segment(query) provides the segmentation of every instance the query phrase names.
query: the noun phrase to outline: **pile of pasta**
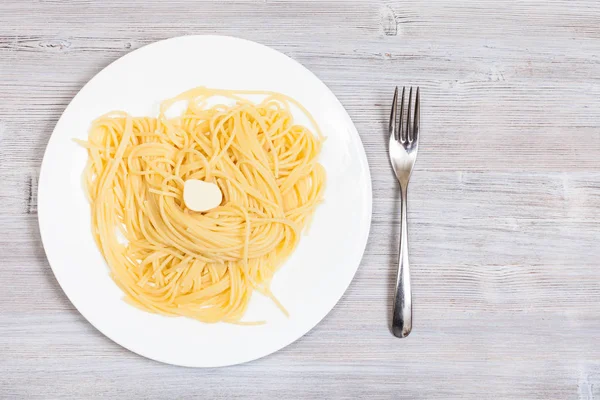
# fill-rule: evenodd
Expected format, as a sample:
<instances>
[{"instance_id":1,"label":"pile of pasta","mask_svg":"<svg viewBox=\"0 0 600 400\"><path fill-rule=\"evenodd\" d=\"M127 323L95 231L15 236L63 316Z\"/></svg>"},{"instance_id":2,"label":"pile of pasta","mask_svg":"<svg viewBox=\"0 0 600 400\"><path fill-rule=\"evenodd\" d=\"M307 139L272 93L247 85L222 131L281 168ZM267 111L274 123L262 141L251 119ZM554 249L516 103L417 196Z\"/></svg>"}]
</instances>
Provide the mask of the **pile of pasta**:
<instances>
[{"instance_id":1,"label":"pile of pasta","mask_svg":"<svg viewBox=\"0 0 600 400\"><path fill-rule=\"evenodd\" d=\"M158 117L133 117L123 112L111 112L95 120L83 145L90 155L83 178L91 206L92 229L95 240L110 269L113 279L126 295L126 301L144 310L166 315L190 317L205 322L223 322L240 323L254 290L270 297L286 312L268 288L274 274L295 249L316 208L322 200L325 181L325 170L317 160L324 139L315 121L303 106L283 94L264 92L234 92L200 87L190 90L162 103ZM183 201L183 186L189 178L215 183L222 190L223 200L218 207L203 213L188 210ZM292 106L307 115L315 131L293 122ZM175 104L185 104L185 111L175 117L167 117ZM253 102L246 99L262 95L263 101Z\"/></svg>"}]
</instances>

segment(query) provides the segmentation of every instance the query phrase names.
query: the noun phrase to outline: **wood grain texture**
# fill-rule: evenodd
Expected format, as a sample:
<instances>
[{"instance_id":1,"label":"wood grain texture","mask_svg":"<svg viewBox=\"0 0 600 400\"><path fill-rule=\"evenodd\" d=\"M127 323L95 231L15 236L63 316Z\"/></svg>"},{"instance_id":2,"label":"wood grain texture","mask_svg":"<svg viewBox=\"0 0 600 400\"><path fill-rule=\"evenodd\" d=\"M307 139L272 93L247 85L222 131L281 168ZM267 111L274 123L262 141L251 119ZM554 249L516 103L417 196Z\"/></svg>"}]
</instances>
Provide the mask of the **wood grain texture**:
<instances>
[{"instance_id":1,"label":"wood grain texture","mask_svg":"<svg viewBox=\"0 0 600 400\"><path fill-rule=\"evenodd\" d=\"M0 351L0 399L184 398L489 399L600 399L600 13L600 3L594 0L462 1L254 1L130 0L28 1L6 0L0 2ZM370 163L375 194L372 232L362 264L350 288L335 309L305 337L271 356L244 365L218 369L196 370L158 364L128 352L101 335L78 314L57 285L46 260L37 229L37 178L44 149L55 123L72 97L92 76L118 57L156 40L187 34L226 34L258 41L292 56L316 73L342 101L360 132ZM420 84L423 93L422 144L409 195L410 248L414 290L414 332L406 341L393 338L387 329L398 237L398 201L395 181L388 165L385 134L391 94L395 84Z\"/></svg>"}]
</instances>

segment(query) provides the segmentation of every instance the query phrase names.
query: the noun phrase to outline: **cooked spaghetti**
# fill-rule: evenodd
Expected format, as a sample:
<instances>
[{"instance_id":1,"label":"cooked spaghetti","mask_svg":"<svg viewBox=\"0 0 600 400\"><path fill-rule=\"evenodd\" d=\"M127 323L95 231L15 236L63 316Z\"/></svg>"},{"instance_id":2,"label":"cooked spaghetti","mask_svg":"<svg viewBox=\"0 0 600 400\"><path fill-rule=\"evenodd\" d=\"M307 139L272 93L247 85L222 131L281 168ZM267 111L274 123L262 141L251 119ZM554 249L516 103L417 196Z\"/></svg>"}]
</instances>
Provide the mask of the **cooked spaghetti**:
<instances>
[{"instance_id":1,"label":"cooked spaghetti","mask_svg":"<svg viewBox=\"0 0 600 400\"><path fill-rule=\"evenodd\" d=\"M269 290L270 281L276 271L294 250L317 205L322 201L326 171L317 161L323 139L315 120L298 102L284 95L268 92L233 92L200 87L186 92L162 103L158 117L133 117L123 112L113 112L102 116L93 122L87 142L81 142L90 154L83 178L91 206L92 229L95 240L109 267L114 280L126 295L127 301L144 310L167 315L187 316L205 322L240 322L254 290L270 297L284 310ZM187 209L183 200L184 181L194 179L217 183L224 198L217 208L201 213ZM294 122L291 110L294 105L309 118L317 133ZM185 111L176 117L167 117L176 103L185 105ZM247 100L247 95L263 96L259 104Z\"/></svg>"}]
</instances>

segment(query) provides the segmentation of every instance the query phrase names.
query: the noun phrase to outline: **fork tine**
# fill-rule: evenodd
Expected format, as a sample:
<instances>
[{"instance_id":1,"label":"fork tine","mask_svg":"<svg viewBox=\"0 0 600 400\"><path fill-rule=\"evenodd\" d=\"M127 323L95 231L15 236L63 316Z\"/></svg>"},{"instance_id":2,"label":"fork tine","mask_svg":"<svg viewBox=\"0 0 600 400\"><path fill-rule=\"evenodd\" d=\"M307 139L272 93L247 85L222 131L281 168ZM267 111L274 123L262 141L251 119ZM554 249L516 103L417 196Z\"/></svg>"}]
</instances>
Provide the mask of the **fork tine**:
<instances>
[{"instance_id":1,"label":"fork tine","mask_svg":"<svg viewBox=\"0 0 600 400\"><path fill-rule=\"evenodd\" d=\"M417 141L418 139L420 123L420 100L419 87L417 87L416 92L414 117L413 128L413 141Z\"/></svg>"},{"instance_id":2,"label":"fork tine","mask_svg":"<svg viewBox=\"0 0 600 400\"><path fill-rule=\"evenodd\" d=\"M412 85L410 88L409 94L409 98L407 108L406 128L407 134L407 143L412 143L413 139L412 129L411 122L411 118L412 96Z\"/></svg>"},{"instance_id":3,"label":"fork tine","mask_svg":"<svg viewBox=\"0 0 600 400\"><path fill-rule=\"evenodd\" d=\"M398 91L398 87L396 86L394 94L390 118L389 127L390 134L393 134L395 140L398 140L399 135L396 123L397 117L397 105Z\"/></svg>"},{"instance_id":4,"label":"fork tine","mask_svg":"<svg viewBox=\"0 0 600 400\"><path fill-rule=\"evenodd\" d=\"M403 87L401 101L400 110L400 114L398 123L399 139L400 143L406 143L407 138L406 137L406 132L404 128L403 119L404 113L405 87Z\"/></svg>"}]
</instances>

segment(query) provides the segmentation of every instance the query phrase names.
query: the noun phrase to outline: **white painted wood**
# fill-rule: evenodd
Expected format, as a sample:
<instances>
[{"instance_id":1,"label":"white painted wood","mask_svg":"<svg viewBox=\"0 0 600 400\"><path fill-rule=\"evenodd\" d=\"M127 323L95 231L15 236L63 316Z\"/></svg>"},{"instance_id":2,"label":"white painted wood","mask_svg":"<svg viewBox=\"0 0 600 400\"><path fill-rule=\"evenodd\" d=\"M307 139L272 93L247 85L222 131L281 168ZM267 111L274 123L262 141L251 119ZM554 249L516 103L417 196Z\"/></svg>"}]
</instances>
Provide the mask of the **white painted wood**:
<instances>
[{"instance_id":1,"label":"white painted wood","mask_svg":"<svg viewBox=\"0 0 600 400\"><path fill-rule=\"evenodd\" d=\"M594 0L510 1L454 0L412 1L252 1L130 0L28 1L6 0L0 2L0 301L0 399L41 398L203 398L478 399L600 399L600 88L600 3ZM234 35L265 43L299 60L327 83L349 111L364 141L373 173L374 209L372 232L363 263L351 287L332 313L304 338L276 354L245 365L222 369L194 370L158 364L124 350L101 335L80 316L62 293L47 264L37 229L36 188L40 162L53 127L68 102L90 77L120 56L153 41L179 35L205 33ZM397 198L384 142L393 85L420 84L423 95L422 145L409 194L410 247L414 286L414 329L408 340L395 339L387 330L397 238Z\"/></svg>"}]
</instances>

